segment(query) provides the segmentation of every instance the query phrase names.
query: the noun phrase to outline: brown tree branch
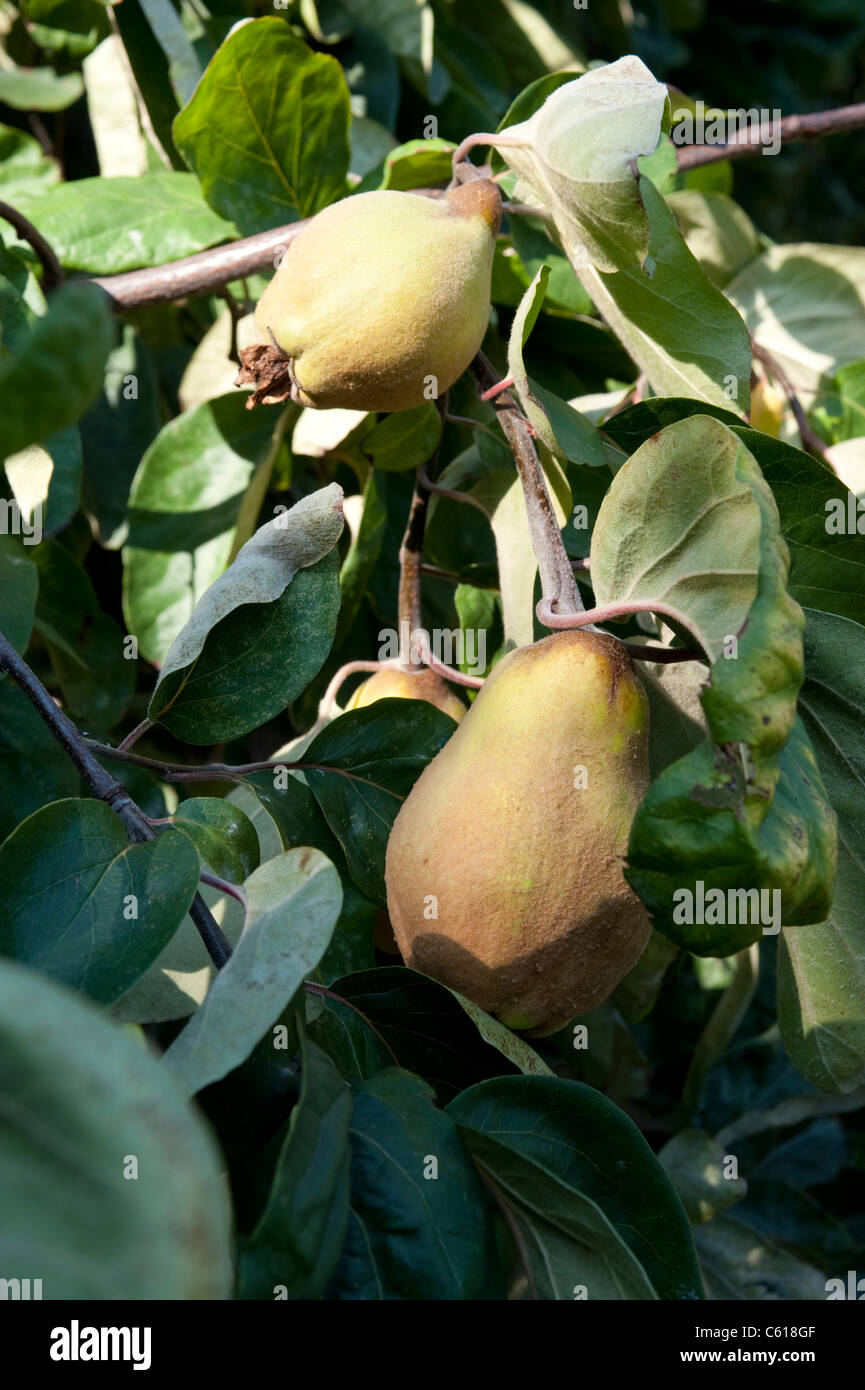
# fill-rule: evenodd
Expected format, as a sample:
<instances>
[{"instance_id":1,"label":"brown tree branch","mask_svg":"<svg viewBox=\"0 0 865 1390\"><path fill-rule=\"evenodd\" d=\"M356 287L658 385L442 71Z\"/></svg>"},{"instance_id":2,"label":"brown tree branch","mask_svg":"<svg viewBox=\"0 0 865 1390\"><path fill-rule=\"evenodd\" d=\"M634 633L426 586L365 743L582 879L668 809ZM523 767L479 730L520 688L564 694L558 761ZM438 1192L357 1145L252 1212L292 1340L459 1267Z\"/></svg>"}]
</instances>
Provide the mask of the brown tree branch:
<instances>
[{"instance_id":1,"label":"brown tree branch","mask_svg":"<svg viewBox=\"0 0 865 1390\"><path fill-rule=\"evenodd\" d=\"M810 140L828 135L865 127L865 102L820 112L790 115L770 124L749 126L741 139L737 138L723 145L695 145L677 148L677 161L680 172L723 160L738 159L760 153L763 147L773 145L778 135L782 143Z\"/></svg>"},{"instance_id":2,"label":"brown tree branch","mask_svg":"<svg viewBox=\"0 0 865 1390\"><path fill-rule=\"evenodd\" d=\"M163 265L94 279L108 294L114 308L119 312L147 305L171 302L189 296L207 294L236 279L271 270L278 251L287 247L306 223L301 220ZM806 115L790 115L768 129L770 142L772 131L780 130L783 141L804 140L865 126L865 103ZM744 141L721 146L696 145L676 150L679 168L683 170L718 161L759 154L762 145ZM424 188L411 191L422 196L441 197L441 189Z\"/></svg>"},{"instance_id":3,"label":"brown tree branch","mask_svg":"<svg viewBox=\"0 0 865 1390\"><path fill-rule=\"evenodd\" d=\"M566 553L529 423L518 409L510 391L500 390L491 401L499 423L511 448L523 489L533 548L537 559L544 601L559 615L572 615L582 613L583 609L570 561ZM482 353L478 353L472 365L477 382L487 399L491 398L498 379L495 369Z\"/></svg>"}]
</instances>

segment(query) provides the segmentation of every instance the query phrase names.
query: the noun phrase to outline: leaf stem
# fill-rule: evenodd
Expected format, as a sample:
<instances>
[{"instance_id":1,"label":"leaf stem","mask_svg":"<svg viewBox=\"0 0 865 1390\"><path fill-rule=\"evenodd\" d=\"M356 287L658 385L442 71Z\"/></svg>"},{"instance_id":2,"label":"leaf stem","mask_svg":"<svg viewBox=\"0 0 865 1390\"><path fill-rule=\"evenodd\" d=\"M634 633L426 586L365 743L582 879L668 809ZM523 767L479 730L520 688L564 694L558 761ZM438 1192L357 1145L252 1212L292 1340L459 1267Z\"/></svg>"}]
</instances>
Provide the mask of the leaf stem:
<instances>
[{"instance_id":1,"label":"leaf stem","mask_svg":"<svg viewBox=\"0 0 865 1390\"><path fill-rule=\"evenodd\" d=\"M245 915L248 909L248 901L247 896L243 888L207 871L202 871L199 876L200 881L216 889L222 893L234 897L242 907Z\"/></svg>"}]
</instances>

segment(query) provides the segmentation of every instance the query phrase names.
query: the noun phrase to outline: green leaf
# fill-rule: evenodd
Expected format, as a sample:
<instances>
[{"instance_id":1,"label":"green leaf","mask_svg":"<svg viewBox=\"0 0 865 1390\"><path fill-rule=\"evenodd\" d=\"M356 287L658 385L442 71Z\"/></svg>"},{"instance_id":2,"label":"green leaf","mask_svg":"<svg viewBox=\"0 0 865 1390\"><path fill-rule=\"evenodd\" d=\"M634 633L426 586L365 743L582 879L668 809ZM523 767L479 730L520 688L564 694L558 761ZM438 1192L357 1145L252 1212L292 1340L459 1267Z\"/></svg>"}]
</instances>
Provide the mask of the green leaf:
<instances>
[{"instance_id":1,"label":"green leaf","mask_svg":"<svg viewBox=\"0 0 865 1390\"><path fill-rule=\"evenodd\" d=\"M75 72L61 75L48 66L34 67L17 67L7 59L0 71L0 102L16 110L46 111L51 112L64 110L78 100L84 91L81 75Z\"/></svg>"},{"instance_id":2,"label":"green leaf","mask_svg":"<svg viewBox=\"0 0 865 1390\"><path fill-rule=\"evenodd\" d=\"M0 631L17 651L23 655L28 645L32 629L39 583L37 570L24 548L9 534L0 533Z\"/></svg>"},{"instance_id":3,"label":"green leaf","mask_svg":"<svg viewBox=\"0 0 865 1390\"><path fill-rule=\"evenodd\" d=\"M449 181L452 174L452 157L455 147L452 142L436 137L425 139L414 139L398 145L389 151L385 157L381 180L377 186L383 189L405 191Z\"/></svg>"},{"instance_id":4,"label":"green leaf","mask_svg":"<svg viewBox=\"0 0 865 1390\"><path fill-rule=\"evenodd\" d=\"M498 1024L482 1012L443 985L400 964L361 971L330 982L331 995L320 998L321 1011L310 1026L310 1034L326 1049L348 1081L359 1082L394 1063L423 1077L434 1088L439 1104L445 1105L467 1086L492 1077L520 1072L549 1073L547 1066L528 1044Z\"/></svg>"},{"instance_id":5,"label":"green leaf","mask_svg":"<svg viewBox=\"0 0 865 1390\"><path fill-rule=\"evenodd\" d=\"M162 420L159 412L157 378L151 354L132 326L123 326L121 343L108 354L101 394L79 424L84 456L82 501L102 547L118 549L127 540L129 493L138 465L160 431ZM187 467L196 467L191 459Z\"/></svg>"},{"instance_id":6,"label":"green leaf","mask_svg":"<svg viewBox=\"0 0 865 1390\"><path fill-rule=\"evenodd\" d=\"M770 246L758 259L752 261L727 284L725 292L737 307L759 346L765 349L785 372L795 389L807 397L817 390L823 378L831 376L839 367L861 356L865 335L865 248L801 243Z\"/></svg>"},{"instance_id":7,"label":"green leaf","mask_svg":"<svg viewBox=\"0 0 865 1390\"><path fill-rule=\"evenodd\" d=\"M338 652L349 633L360 610L363 598L381 554L387 525L386 491L387 483L371 468L363 490L361 519L340 571L341 603L332 657Z\"/></svg>"},{"instance_id":8,"label":"green leaf","mask_svg":"<svg viewBox=\"0 0 865 1390\"><path fill-rule=\"evenodd\" d=\"M865 358L860 358L837 372L828 385L826 396L812 410L812 415L827 442L834 443L858 439L865 435Z\"/></svg>"},{"instance_id":9,"label":"green leaf","mask_svg":"<svg viewBox=\"0 0 865 1390\"><path fill-rule=\"evenodd\" d=\"M167 162L177 169L184 169L183 162L172 141L171 127L178 110L178 101L170 81L168 61L145 16L140 0L123 0L123 4L117 7L113 20L124 49L124 56L146 112L152 132L149 143L154 144L164 153Z\"/></svg>"},{"instance_id":10,"label":"green leaf","mask_svg":"<svg viewBox=\"0 0 865 1390\"><path fill-rule=\"evenodd\" d=\"M632 162L640 155L650 155L657 145L668 93L638 57L628 56L589 72L550 93L541 107L523 122L503 128L495 146L519 176L516 193L518 201L527 187L530 199L550 209L568 257L576 268L587 264L610 273L644 261L649 245L649 224L632 171Z\"/></svg>"},{"instance_id":11,"label":"green leaf","mask_svg":"<svg viewBox=\"0 0 865 1390\"><path fill-rule=\"evenodd\" d=\"M198 885L198 859L187 839L171 830L145 843L130 844L118 815L100 800L71 799L51 803L27 818L0 847L0 898L2 905L0 952L26 963L104 1003L112 1002L134 983L164 947L186 913Z\"/></svg>"},{"instance_id":12,"label":"green leaf","mask_svg":"<svg viewBox=\"0 0 865 1390\"><path fill-rule=\"evenodd\" d=\"M670 1139L659 1152L658 1158L676 1188L692 1224L699 1225L709 1221L744 1197L749 1187L744 1178L728 1176L725 1172L725 1150L718 1140L705 1131L683 1130Z\"/></svg>"},{"instance_id":13,"label":"green leaf","mask_svg":"<svg viewBox=\"0 0 865 1390\"><path fill-rule=\"evenodd\" d=\"M97 393L115 331L107 299L97 287L81 284L64 285L53 295L47 314L38 322L28 339L16 347L16 359L4 362L0 375L0 457L5 458L24 449L31 443L43 441L78 420ZM39 411L33 409L34 384L38 384Z\"/></svg>"},{"instance_id":14,"label":"green leaf","mask_svg":"<svg viewBox=\"0 0 865 1390\"><path fill-rule=\"evenodd\" d=\"M521 1253L541 1298L574 1298L574 1284L588 1284L588 1298L633 1296L668 1299L700 1299L702 1291L686 1215L669 1179L634 1123L604 1096L581 1083L550 1077L506 1077L469 1088L447 1107L478 1160L502 1190L509 1209L514 1212L527 1238ZM545 1265L544 1250L550 1240L555 1258L552 1270ZM616 1284L625 1280L625 1295Z\"/></svg>"},{"instance_id":15,"label":"green leaf","mask_svg":"<svg viewBox=\"0 0 865 1390\"><path fill-rule=\"evenodd\" d=\"M749 1225L735 1217L720 1216L696 1230L695 1240L708 1292L713 1300L784 1301L825 1301L827 1293L825 1276L814 1267L799 1260Z\"/></svg>"},{"instance_id":16,"label":"green leaf","mask_svg":"<svg viewBox=\"0 0 865 1390\"><path fill-rule=\"evenodd\" d=\"M590 267L576 267L587 292L658 395L690 396L714 406L748 409L751 349L746 326L726 297L711 283L679 233L673 215L652 183L643 177L639 189L650 218L651 236L647 269L630 268L606 275Z\"/></svg>"},{"instance_id":17,"label":"green leaf","mask_svg":"<svg viewBox=\"0 0 865 1390\"><path fill-rule=\"evenodd\" d=\"M419 407L387 415L362 441L360 448L372 466L383 471L401 471L414 470L430 460L441 438L442 426L441 416L433 401Z\"/></svg>"},{"instance_id":18,"label":"green leaf","mask_svg":"<svg viewBox=\"0 0 865 1390\"><path fill-rule=\"evenodd\" d=\"M239 1263L239 1297L243 1299L273 1299L277 1291L287 1300L322 1299L338 1262L347 1227L349 1212L349 1136L353 1107L352 1094L327 1055L313 1043L301 1037L301 1095L291 1114L288 1133L280 1150L267 1203L253 1234L242 1244Z\"/></svg>"},{"instance_id":19,"label":"green leaf","mask_svg":"<svg viewBox=\"0 0 865 1390\"><path fill-rule=\"evenodd\" d=\"M435 1108L429 1088L417 1077L392 1068L353 1089L354 1107L351 1128L351 1199L347 1237L328 1297L343 1300L471 1300L502 1296L489 1203L468 1152L451 1117Z\"/></svg>"},{"instance_id":20,"label":"green leaf","mask_svg":"<svg viewBox=\"0 0 865 1390\"><path fill-rule=\"evenodd\" d=\"M138 1023L160 1023L188 1017L203 1001L217 973L212 961L191 918L187 916L167 945L148 970L126 994L112 1006L110 1012L118 1021ZM225 800L230 806L238 805L247 815L257 832L260 859L262 864L281 854L282 848L270 817L248 789L242 785L233 789ZM200 893L233 948L238 943L244 922L244 910L235 899L208 885L201 885Z\"/></svg>"},{"instance_id":21,"label":"green leaf","mask_svg":"<svg viewBox=\"0 0 865 1390\"><path fill-rule=\"evenodd\" d=\"M739 204L722 193L685 190L667 194L667 204L688 247L714 285L723 290L731 278L761 252L761 243L755 227Z\"/></svg>"},{"instance_id":22,"label":"green leaf","mask_svg":"<svg viewBox=\"0 0 865 1390\"><path fill-rule=\"evenodd\" d=\"M220 1300L228 1297L231 1285L231 1214L221 1158L207 1129L145 1046L56 984L19 965L0 961L0 1086L5 1100L0 1125L0 1184L4 1193L4 1218L0 1232L0 1266L10 1274L37 1275L42 1281L42 1297L52 1300Z\"/></svg>"},{"instance_id":23,"label":"green leaf","mask_svg":"<svg viewBox=\"0 0 865 1390\"><path fill-rule=\"evenodd\" d=\"M179 15L168 0L140 0L141 7L156 38L167 59L170 79L179 101L184 103L191 96L201 75L201 69L195 50Z\"/></svg>"},{"instance_id":24,"label":"green leaf","mask_svg":"<svg viewBox=\"0 0 865 1390\"><path fill-rule=\"evenodd\" d=\"M746 429L736 416L689 399L652 399L624 411L607 421L603 429L630 454L660 429L696 413L713 415L735 430L756 459L774 495L779 510L782 533L790 552L789 592L800 603L861 621L865 621L865 552L857 535L833 534L827 545L827 516L835 499L841 499L846 513L850 494L835 474L807 454L758 431Z\"/></svg>"},{"instance_id":25,"label":"green leaf","mask_svg":"<svg viewBox=\"0 0 865 1390\"><path fill-rule=\"evenodd\" d=\"M343 715L324 728L304 753L305 777L331 829L343 848L351 874L358 887L373 901L385 904L384 864L387 841L394 820L402 804L423 769L441 749L456 727L453 720L425 701L387 699Z\"/></svg>"},{"instance_id":26,"label":"green leaf","mask_svg":"<svg viewBox=\"0 0 865 1390\"><path fill-rule=\"evenodd\" d=\"M124 635L116 622L100 608L90 577L59 541L46 540L31 553L39 573L39 594L36 609L35 627L48 645L52 666L70 710L83 719L104 729L111 729L122 716L133 696L136 682L136 661L127 658L124 648Z\"/></svg>"},{"instance_id":27,"label":"green leaf","mask_svg":"<svg viewBox=\"0 0 865 1390\"><path fill-rule=\"evenodd\" d=\"M280 407L262 407L253 412L245 410L245 396L237 392L204 403L174 418L161 430L142 459L129 496L129 535L124 554L124 611L129 630L137 636L142 655L160 664L206 591L223 572L233 554L243 501L258 471L265 468L272 455L281 415Z\"/></svg>"},{"instance_id":28,"label":"green leaf","mask_svg":"<svg viewBox=\"0 0 865 1390\"><path fill-rule=\"evenodd\" d=\"M0 838L5 838L20 821L49 802L78 795L81 789L81 781L73 764L24 693L8 679L0 680Z\"/></svg>"},{"instance_id":29,"label":"green leaf","mask_svg":"<svg viewBox=\"0 0 865 1390\"><path fill-rule=\"evenodd\" d=\"M195 1094L240 1066L278 1018L322 956L339 914L342 898L338 875L326 857L314 849L297 849L266 862L247 881L248 913L243 935L229 962L222 968L197 1012L165 1053L165 1062L189 1094Z\"/></svg>"},{"instance_id":30,"label":"green leaf","mask_svg":"<svg viewBox=\"0 0 865 1390\"><path fill-rule=\"evenodd\" d=\"M0 124L0 187L3 191L3 199L15 205L18 198L23 194L40 192L57 183L61 177L57 162L45 155L39 142L34 136L14 127Z\"/></svg>"},{"instance_id":31,"label":"green leaf","mask_svg":"<svg viewBox=\"0 0 865 1390\"><path fill-rule=\"evenodd\" d=\"M52 246L65 269L107 275L160 264L192 254L236 237L236 227L209 209L193 174L164 170L131 177L94 177L65 182L40 194L19 198L18 206Z\"/></svg>"},{"instance_id":32,"label":"green leaf","mask_svg":"<svg viewBox=\"0 0 865 1390\"><path fill-rule=\"evenodd\" d=\"M45 310L45 301L38 281L31 267L25 259L23 246L7 251L0 238L0 364L6 361L10 353L16 354L26 342Z\"/></svg>"},{"instance_id":33,"label":"green leaf","mask_svg":"<svg viewBox=\"0 0 865 1390\"><path fill-rule=\"evenodd\" d=\"M259 841L253 824L240 808L225 800L217 797L188 798L181 803L173 818L174 827L187 835L202 858L217 875L235 884L241 884L259 866Z\"/></svg>"},{"instance_id":34,"label":"green leaf","mask_svg":"<svg viewBox=\"0 0 865 1390\"><path fill-rule=\"evenodd\" d=\"M204 593L162 662L158 686L171 674L183 671L200 657L212 628L243 606L272 604L280 598L299 570L311 568L331 553L344 528L343 493L338 484L331 484L309 495L262 526L240 548L229 568Z\"/></svg>"},{"instance_id":35,"label":"green leaf","mask_svg":"<svg viewBox=\"0 0 865 1390\"><path fill-rule=\"evenodd\" d=\"M272 772L263 771L244 778L244 788L249 788L272 818L282 849L310 845L324 853L339 871L343 890L342 910L329 945L316 972L319 979L326 985L342 975L374 966L373 936L377 907L356 886L350 875L343 850L327 823L310 790L299 777L282 768Z\"/></svg>"},{"instance_id":36,"label":"green leaf","mask_svg":"<svg viewBox=\"0 0 865 1390\"><path fill-rule=\"evenodd\" d=\"M176 118L173 128L174 142L200 181L204 196L219 215L231 219L245 236L312 215L344 194L349 160L349 92L337 59L310 50L279 17L241 21L229 34L209 64L191 99Z\"/></svg>"},{"instance_id":37,"label":"green leaf","mask_svg":"<svg viewBox=\"0 0 865 1390\"><path fill-rule=\"evenodd\" d=\"M625 875L652 915L655 926L677 944L701 956L725 956L741 950L782 925L820 923L832 901L836 848L835 818L824 789L807 734L798 718L781 756L761 763L763 783L775 784L767 805L757 806L760 822L747 809L748 800L760 794L761 779L743 769L736 753L705 741L691 754L670 766L653 784L639 808L632 827Z\"/></svg>"},{"instance_id":38,"label":"green leaf","mask_svg":"<svg viewBox=\"0 0 865 1390\"><path fill-rule=\"evenodd\" d=\"M779 940L778 977L778 1011L782 1040L798 1072L824 1091L846 1094L865 1083L865 925L862 914L865 874L863 851L865 820L865 704L861 675L865 658L865 629L849 620L808 609L805 639L806 678L800 698L801 718L810 735L839 823L838 879L830 916L818 926L787 929Z\"/></svg>"},{"instance_id":39,"label":"green leaf","mask_svg":"<svg viewBox=\"0 0 865 1390\"><path fill-rule=\"evenodd\" d=\"M544 264L550 269L543 306L543 310L558 309L570 314L590 315L593 310L591 301L569 261L551 240L541 219L522 215L510 217L513 250L518 254L507 256L522 279L524 275L526 288Z\"/></svg>"},{"instance_id":40,"label":"green leaf","mask_svg":"<svg viewBox=\"0 0 865 1390\"><path fill-rule=\"evenodd\" d=\"M757 593L760 552L761 514L754 495L756 464L736 435L718 420L699 415L666 427L643 444L616 474L600 508L591 543L591 576L597 604L636 602L657 613L678 615L709 657L716 662L729 635L741 632Z\"/></svg>"},{"instance_id":41,"label":"green leaf","mask_svg":"<svg viewBox=\"0 0 865 1390\"><path fill-rule=\"evenodd\" d=\"M241 736L272 718L302 692L319 671L331 647L337 619L339 596L336 550L332 550L316 563L298 571L279 597L270 602L246 603L234 608L206 632L203 649L187 666L173 668L167 676L165 665L149 709L150 718L163 724L177 737L191 743L209 744ZM171 652L181 653L176 642Z\"/></svg>"},{"instance_id":42,"label":"green leaf","mask_svg":"<svg viewBox=\"0 0 865 1390\"><path fill-rule=\"evenodd\" d=\"M345 0L344 8L359 26L374 27L382 32L392 52L402 58L416 60L426 72L432 64L432 36L433 14L426 0Z\"/></svg>"}]
</instances>

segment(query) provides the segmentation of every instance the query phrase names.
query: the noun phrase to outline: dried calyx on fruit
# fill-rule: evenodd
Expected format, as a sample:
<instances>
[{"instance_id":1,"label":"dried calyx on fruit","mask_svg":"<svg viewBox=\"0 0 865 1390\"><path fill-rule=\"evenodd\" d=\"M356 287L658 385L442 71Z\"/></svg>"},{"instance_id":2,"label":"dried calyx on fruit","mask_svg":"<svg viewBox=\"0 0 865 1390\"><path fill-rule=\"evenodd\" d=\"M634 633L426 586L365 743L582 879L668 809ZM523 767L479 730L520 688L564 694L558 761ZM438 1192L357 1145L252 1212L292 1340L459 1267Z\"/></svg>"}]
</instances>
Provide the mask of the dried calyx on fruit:
<instances>
[{"instance_id":1,"label":"dried calyx on fruit","mask_svg":"<svg viewBox=\"0 0 865 1390\"><path fill-rule=\"evenodd\" d=\"M493 252L501 217L501 197L495 183L478 177L454 187L439 200L408 192L378 191L348 197L317 214L292 241L255 314L262 342L243 351L236 385L255 384L248 406L293 400L305 406L387 412L413 408L444 393L464 371L480 347L488 323Z\"/></svg>"},{"instance_id":2,"label":"dried calyx on fruit","mask_svg":"<svg viewBox=\"0 0 865 1390\"><path fill-rule=\"evenodd\" d=\"M648 787L648 700L628 654L616 638L596 632L564 631L508 654L494 669L454 735L422 773L396 818L386 853L387 908L405 962L458 991L512 1028L546 1035L604 1000L641 955L651 931L647 913L624 879L623 868L633 816Z\"/></svg>"}]
</instances>

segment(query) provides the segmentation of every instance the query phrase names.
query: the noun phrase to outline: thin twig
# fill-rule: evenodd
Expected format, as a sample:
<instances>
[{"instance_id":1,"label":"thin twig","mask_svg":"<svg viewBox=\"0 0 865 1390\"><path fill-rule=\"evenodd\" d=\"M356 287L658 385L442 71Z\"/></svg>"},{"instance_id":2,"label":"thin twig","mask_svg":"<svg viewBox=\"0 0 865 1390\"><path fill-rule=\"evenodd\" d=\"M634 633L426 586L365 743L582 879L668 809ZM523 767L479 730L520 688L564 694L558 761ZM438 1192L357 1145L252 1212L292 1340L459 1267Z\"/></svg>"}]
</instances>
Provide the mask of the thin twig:
<instances>
[{"instance_id":1,"label":"thin twig","mask_svg":"<svg viewBox=\"0 0 865 1390\"><path fill-rule=\"evenodd\" d=\"M59 287L64 282L64 273L54 250L34 225L19 211L4 201L0 201L0 217L6 220L25 241L30 244L43 269L42 288L47 293Z\"/></svg>"},{"instance_id":2,"label":"thin twig","mask_svg":"<svg viewBox=\"0 0 865 1390\"><path fill-rule=\"evenodd\" d=\"M469 494L461 491L443 487L429 479L426 469L422 466L418 471L417 477L427 492L472 505L484 515L485 519L489 520L489 515L486 509L480 501Z\"/></svg>"},{"instance_id":3,"label":"thin twig","mask_svg":"<svg viewBox=\"0 0 865 1390\"><path fill-rule=\"evenodd\" d=\"M118 746L119 750L125 750L132 747L137 740L148 730L153 727L153 722L149 718L145 718L124 738Z\"/></svg>"},{"instance_id":4,"label":"thin twig","mask_svg":"<svg viewBox=\"0 0 865 1390\"><path fill-rule=\"evenodd\" d=\"M426 634L421 628L412 633L415 641L420 650L424 664L434 671L444 676L453 682L466 687L480 689L484 682L484 678L470 676L444 663L434 656L426 638Z\"/></svg>"},{"instance_id":5,"label":"thin twig","mask_svg":"<svg viewBox=\"0 0 865 1390\"><path fill-rule=\"evenodd\" d=\"M420 566L421 573L433 578L459 585L468 584L473 587L499 593L499 583L491 582L483 582L478 578L465 579L459 575L442 569L429 563L423 562Z\"/></svg>"},{"instance_id":6,"label":"thin twig","mask_svg":"<svg viewBox=\"0 0 865 1390\"><path fill-rule=\"evenodd\" d=\"M131 842L140 843L153 839L156 833L144 813L131 798L123 784L111 777L96 759L91 741L85 739L63 710L58 707L44 686L0 632L0 670L5 670L29 699L82 776L95 797L103 801L118 815ZM215 964L220 968L231 955L231 947L200 895L196 894L189 911ZM122 760L135 760L135 755L122 753Z\"/></svg>"},{"instance_id":7,"label":"thin twig","mask_svg":"<svg viewBox=\"0 0 865 1390\"><path fill-rule=\"evenodd\" d=\"M328 719L343 683L352 674L363 672L373 673L383 668L384 662L370 660L357 660L345 664L338 669L330 681L319 705L318 715L320 719Z\"/></svg>"},{"instance_id":8,"label":"thin twig","mask_svg":"<svg viewBox=\"0 0 865 1390\"><path fill-rule=\"evenodd\" d=\"M776 379L783 391L794 415L802 444L806 450L823 463L831 467L825 453L825 446L810 426L804 409L793 386L785 372L771 354L757 343L752 337L751 341L753 354L764 366L772 378Z\"/></svg>"},{"instance_id":9,"label":"thin twig","mask_svg":"<svg viewBox=\"0 0 865 1390\"><path fill-rule=\"evenodd\" d=\"M231 896L236 899L246 913L248 909L248 902L246 894L242 887L207 871L202 871L199 876L200 881L216 889L222 893Z\"/></svg>"}]
</instances>

